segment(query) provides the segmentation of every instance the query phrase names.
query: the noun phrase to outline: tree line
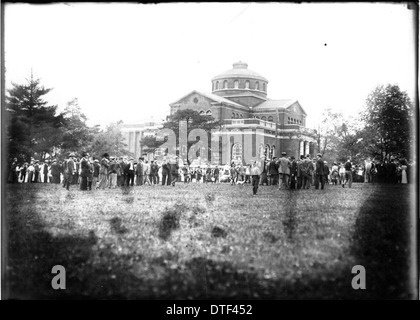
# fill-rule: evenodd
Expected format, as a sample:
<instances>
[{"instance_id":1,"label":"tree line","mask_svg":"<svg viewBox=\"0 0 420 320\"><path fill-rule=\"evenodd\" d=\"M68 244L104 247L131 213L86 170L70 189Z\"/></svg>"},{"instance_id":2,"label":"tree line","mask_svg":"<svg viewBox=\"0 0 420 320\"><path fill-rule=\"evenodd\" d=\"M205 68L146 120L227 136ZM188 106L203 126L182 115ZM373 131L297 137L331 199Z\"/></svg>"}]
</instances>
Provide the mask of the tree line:
<instances>
[{"instance_id":1,"label":"tree line","mask_svg":"<svg viewBox=\"0 0 420 320\"><path fill-rule=\"evenodd\" d=\"M99 125L93 126L88 126L86 117L83 113L77 98L75 98L68 102L62 112L57 112L57 105L49 105L44 98L52 89L46 88L41 84L40 79L34 79L32 75L30 79L26 79L26 83L22 84L12 83L11 89L7 90L4 114L5 118L6 144L9 160L17 158L19 162L29 162L33 159L42 160L50 158L64 159L71 151L80 154L84 152L99 156L106 152L116 155L131 155L123 141L123 136L120 129L122 121L111 123L102 130Z\"/></svg>"},{"instance_id":2,"label":"tree line","mask_svg":"<svg viewBox=\"0 0 420 320\"><path fill-rule=\"evenodd\" d=\"M407 93L401 90L398 85L379 85L367 96L365 107L357 117L346 117L340 112L335 112L329 108L324 110L317 134L317 140L318 152L322 154L324 159L331 163L335 161L344 162L349 156L356 162L360 162L369 157L381 162L392 157L396 158L413 160L413 151L412 147L415 140L415 111Z\"/></svg>"},{"instance_id":3,"label":"tree line","mask_svg":"<svg viewBox=\"0 0 420 320\"><path fill-rule=\"evenodd\" d=\"M8 153L10 159L17 158L19 162L29 161L33 158L44 160L48 157L63 158L70 152L80 153L86 152L97 156L106 152L118 156L132 156L123 140L121 129L122 121L111 123L104 130L97 126L88 126L86 117L83 113L77 97L68 102L62 112L57 113L57 107L48 104L43 97L52 90L41 85L40 79L35 79L31 76L25 84L12 83L12 88L7 91L4 111ZM369 157L382 161L392 156L399 158L410 159L415 135L415 111L407 94L396 85L387 84L376 87L366 99L366 107L358 117L351 118L327 108L322 115L322 120L317 131L317 150L330 164L334 161L344 161L350 156L355 162ZM193 110L181 110L169 116L162 126L178 133L180 120L185 120L188 124L188 133L195 128L207 129L210 135L211 129L220 128L220 123L211 116L202 115ZM154 152L164 142L153 136L145 136L141 141L142 146L149 152ZM188 141L189 147L197 141Z\"/></svg>"}]
</instances>

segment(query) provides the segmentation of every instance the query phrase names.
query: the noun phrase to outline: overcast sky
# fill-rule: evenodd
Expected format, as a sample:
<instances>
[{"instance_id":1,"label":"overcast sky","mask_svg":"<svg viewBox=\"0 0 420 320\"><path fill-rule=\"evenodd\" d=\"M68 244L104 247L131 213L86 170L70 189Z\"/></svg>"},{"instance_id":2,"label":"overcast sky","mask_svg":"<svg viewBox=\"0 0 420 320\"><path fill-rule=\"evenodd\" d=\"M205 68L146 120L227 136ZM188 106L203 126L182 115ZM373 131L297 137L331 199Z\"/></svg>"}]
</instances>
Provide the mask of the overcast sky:
<instances>
[{"instance_id":1,"label":"overcast sky","mask_svg":"<svg viewBox=\"0 0 420 320\"><path fill-rule=\"evenodd\" d=\"M51 104L58 105L58 110L62 110L68 101L77 98L91 125L98 124L104 125L120 120L130 124L147 118L162 119L170 112L170 104L193 90L211 92L211 78L231 68L233 63L240 60L248 63L248 68L259 73L268 79L268 98L273 99L297 99L308 114L307 125L314 129L322 112L327 107L352 115L363 109L367 95L379 84L398 84L413 100L415 90L414 11L403 4L387 4L351 3L347 4L315 3L302 4L282 3L213 3L133 4L65 3L41 5L5 4L5 37L4 41L6 76L6 90L13 82L21 84L30 78L31 68L44 85L53 89L45 98Z\"/></svg>"}]
</instances>

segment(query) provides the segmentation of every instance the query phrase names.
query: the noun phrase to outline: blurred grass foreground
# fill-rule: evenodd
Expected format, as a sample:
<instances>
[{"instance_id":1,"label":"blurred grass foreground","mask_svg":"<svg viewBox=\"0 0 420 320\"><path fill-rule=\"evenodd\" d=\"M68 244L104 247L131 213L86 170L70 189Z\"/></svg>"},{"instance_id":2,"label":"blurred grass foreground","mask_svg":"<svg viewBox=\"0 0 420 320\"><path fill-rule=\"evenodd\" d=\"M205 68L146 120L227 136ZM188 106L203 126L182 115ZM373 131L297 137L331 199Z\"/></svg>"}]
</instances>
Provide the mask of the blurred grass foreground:
<instances>
[{"instance_id":1,"label":"blurred grass foreground","mask_svg":"<svg viewBox=\"0 0 420 320\"><path fill-rule=\"evenodd\" d=\"M411 241L413 197L410 185L377 185L355 183L351 189L330 185L324 190L279 190L275 187L260 187L258 196L254 197L250 186L179 184L175 187L161 186L147 186L88 192L79 191L74 185L69 192L57 184L27 184L7 185L4 203L4 249L5 257L4 294L7 299L413 299L413 293L410 289ZM54 290L51 286L53 265L62 265L66 271L66 290ZM366 290L354 290L351 285L354 275L351 271L356 264L366 268Z\"/></svg>"}]
</instances>

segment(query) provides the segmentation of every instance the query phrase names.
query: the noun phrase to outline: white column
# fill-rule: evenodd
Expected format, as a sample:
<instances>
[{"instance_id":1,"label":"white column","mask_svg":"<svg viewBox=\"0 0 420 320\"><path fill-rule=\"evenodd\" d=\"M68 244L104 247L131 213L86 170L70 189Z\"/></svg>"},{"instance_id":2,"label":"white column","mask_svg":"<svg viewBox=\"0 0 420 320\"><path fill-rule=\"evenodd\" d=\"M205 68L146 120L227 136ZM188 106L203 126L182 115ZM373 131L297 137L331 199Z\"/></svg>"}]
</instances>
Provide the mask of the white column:
<instances>
[{"instance_id":1,"label":"white column","mask_svg":"<svg viewBox=\"0 0 420 320\"><path fill-rule=\"evenodd\" d=\"M307 141L305 141L305 155L309 154L309 150L310 150L309 146L309 142Z\"/></svg>"}]
</instances>

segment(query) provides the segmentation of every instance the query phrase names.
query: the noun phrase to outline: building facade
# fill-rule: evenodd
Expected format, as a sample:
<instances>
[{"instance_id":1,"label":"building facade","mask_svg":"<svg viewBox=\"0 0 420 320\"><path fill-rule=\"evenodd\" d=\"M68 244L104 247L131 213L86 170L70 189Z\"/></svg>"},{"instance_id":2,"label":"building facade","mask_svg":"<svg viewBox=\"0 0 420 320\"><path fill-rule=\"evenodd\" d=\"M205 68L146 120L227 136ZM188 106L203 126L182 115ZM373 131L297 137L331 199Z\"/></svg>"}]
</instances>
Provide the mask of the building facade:
<instances>
[{"instance_id":1,"label":"building facade","mask_svg":"<svg viewBox=\"0 0 420 320\"><path fill-rule=\"evenodd\" d=\"M138 123L130 124L121 124L121 132L123 136L124 141L127 145L129 152L134 155L134 159L138 159L140 156L144 156L148 158L152 158L154 156L148 150L146 146L141 146L141 140L146 136L155 136L156 134L162 126L163 122L151 119L143 121L139 121Z\"/></svg>"},{"instance_id":2,"label":"building facade","mask_svg":"<svg viewBox=\"0 0 420 320\"><path fill-rule=\"evenodd\" d=\"M215 76L212 80L212 93L206 93L194 90L169 105L171 114L179 110L192 109L204 115L210 115L222 123L222 128L212 134L212 140L219 139L219 150L209 152L208 158L212 164L225 164L235 160L244 162L250 158L270 160L273 156L280 157L282 152L286 152L288 156L298 157L302 154L309 154L314 155L316 140L316 131L306 128L306 120L307 114L298 101L291 99L273 100L267 97L268 79L249 69L247 63L239 62L233 64L233 68Z\"/></svg>"}]
</instances>

